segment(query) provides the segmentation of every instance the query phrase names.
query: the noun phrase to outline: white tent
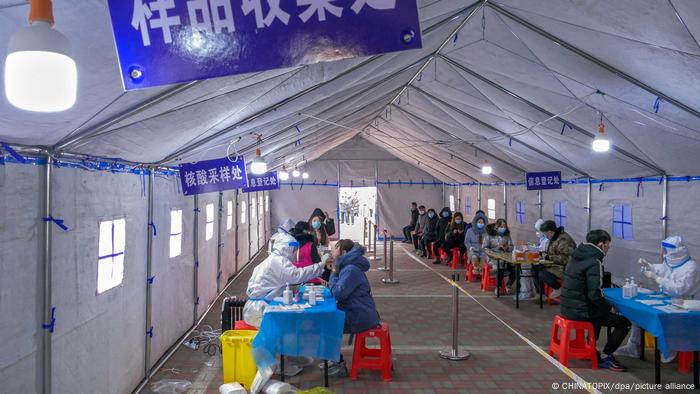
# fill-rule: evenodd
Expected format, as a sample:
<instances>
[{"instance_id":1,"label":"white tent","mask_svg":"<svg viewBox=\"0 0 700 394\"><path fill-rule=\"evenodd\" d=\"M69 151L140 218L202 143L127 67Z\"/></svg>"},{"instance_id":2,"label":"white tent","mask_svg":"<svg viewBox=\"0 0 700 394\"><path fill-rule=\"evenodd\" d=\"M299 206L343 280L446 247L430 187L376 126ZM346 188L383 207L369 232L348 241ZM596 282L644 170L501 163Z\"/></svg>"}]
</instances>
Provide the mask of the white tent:
<instances>
[{"instance_id":1,"label":"white tent","mask_svg":"<svg viewBox=\"0 0 700 394\"><path fill-rule=\"evenodd\" d=\"M0 102L0 169L0 335L9 339L0 344L0 392L127 392L137 387L171 346L196 322L221 289L264 245L271 228L291 213L287 201L319 201L300 206L295 216L304 219L314 204L334 211L338 186L378 185L380 223L399 235L409 201L418 200L438 208L452 197L467 216L492 204L497 216L509 219L518 240L531 240L534 220L556 218L580 242L591 227L612 230L615 207L631 214L620 226L634 230L615 240L607 268L620 277L634 275L636 257L656 258L664 234L683 234L694 253L700 253L697 171L700 166L700 78L700 3L694 0L500 0L494 1L418 0L423 33L423 49L256 73L123 93L106 0L54 1L55 26L73 42L79 73L78 102L67 112L41 115L20 111L1 98ZM312 175L303 185L285 184L280 191L250 195L234 191L191 198L183 196L171 168L182 162L223 157L231 147L250 160L260 134L262 153L273 169L306 167ZM126 218L124 282L117 290L96 295L98 222ZM0 0L0 53L4 57L9 36L26 23L27 1ZM560 170L566 182L560 191L528 192L523 182L526 172ZM169 259L168 242L171 210L182 210L182 255ZM607 154L594 153L590 146L602 119L613 146ZM214 241L205 240L211 222L220 228ZM51 307L55 307L55 331L41 328L51 321ZM64 231L47 217L63 220L71 231ZM494 175L482 175L481 168L488 161ZM225 224L228 215L233 217L230 231ZM206 217L209 203L216 217Z\"/></svg>"}]
</instances>

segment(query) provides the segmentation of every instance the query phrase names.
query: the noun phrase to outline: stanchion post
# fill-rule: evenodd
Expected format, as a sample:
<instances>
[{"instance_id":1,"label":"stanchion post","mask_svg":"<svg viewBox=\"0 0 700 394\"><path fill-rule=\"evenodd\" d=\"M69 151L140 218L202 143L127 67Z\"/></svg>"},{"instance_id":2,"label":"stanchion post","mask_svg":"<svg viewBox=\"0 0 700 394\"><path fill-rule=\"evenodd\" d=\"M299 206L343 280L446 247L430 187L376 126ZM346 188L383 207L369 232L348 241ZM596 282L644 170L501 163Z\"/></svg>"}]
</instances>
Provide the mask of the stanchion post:
<instances>
[{"instance_id":1,"label":"stanchion post","mask_svg":"<svg viewBox=\"0 0 700 394\"><path fill-rule=\"evenodd\" d=\"M377 257L377 236L378 226L370 221L369 223L370 229L370 238L368 242L369 246L367 249L367 253L372 255L367 257L369 261L377 261L381 259ZM372 231L373 228L373 233Z\"/></svg>"},{"instance_id":2,"label":"stanchion post","mask_svg":"<svg viewBox=\"0 0 700 394\"><path fill-rule=\"evenodd\" d=\"M393 235L390 236L389 259L389 278L385 278L381 281L386 284L397 284L400 282L394 278L394 237Z\"/></svg>"},{"instance_id":3,"label":"stanchion post","mask_svg":"<svg viewBox=\"0 0 700 394\"><path fill-rule=\"evenodd\" d=\"M383 231L384 240L383 238L383 258L384 262L383 267L379 267L378 270L381 271L388 271L387 263L388 261L388 233L385 228Z\"/></svg>"},{"instance_id":4,"label":"stanchion post","mask_svg":"<svg viewBox=\"0 0 700 394\"><path fill-rule=\"evenodd\" d=\"M372 253L373 249L372 238L372 230L373 224L371 220L367 220L367 242L366 247L368 254Z\"/></svg>"},{"instance_id":5,"label":"stanchion post","mask_svg":"<svg viewBox=\"0 0 700 394\"><path fill-rule=\"evenodd\" d=\"M362 244L366 246L367 230L367 218L363 218L364 222L363 227L363 240Z\"/></svg>"},{"instance_id":6,"label":"stanchion post","mask_svg":"<svg viewBox=\"0 0 700 394\"><path fill-rule=\"evenodd\" d=\"M441 358L453 361L460 361L467 360L471 355L467 352L460 352L458 340L459 326L459 290L456 282L459 282L459 274L453 274L451 284L453 288L453 306L452 310L453 314L452 335L452 345L451 349L446 349L440 352L440 356Z\"/></svg>"},{"instance_id":7,"label":"stanchion post","mask_svg":"<svg viewBox=\"0 0 700 394\"><path fill-rule=\"evenodd\" d=\"M378 260L377 253L377 237L378 239L377 233L378 227L375 223L374 228L374 234L373 241L374 245L373 250L373 256L374 260Z\"/></svg>"}]
</instances>

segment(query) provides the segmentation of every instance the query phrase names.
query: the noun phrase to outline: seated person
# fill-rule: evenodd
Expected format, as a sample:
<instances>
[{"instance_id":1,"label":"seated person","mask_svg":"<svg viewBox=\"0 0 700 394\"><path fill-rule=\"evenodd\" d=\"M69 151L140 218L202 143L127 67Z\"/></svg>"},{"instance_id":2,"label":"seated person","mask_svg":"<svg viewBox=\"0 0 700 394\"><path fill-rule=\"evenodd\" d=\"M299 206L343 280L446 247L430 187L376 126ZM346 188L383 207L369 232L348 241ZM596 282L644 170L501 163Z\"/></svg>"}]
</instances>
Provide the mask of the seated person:
<instances>
[{"instance_id":1,"label":"seated person","mask_svg":"<svg viewBox=\"0 0 700 394\"><path fill-rule=\"evenodd\" d=\"M435 264L440 264L440 255L439 250L443 245L445 241L445 234L449 225L451 224L452 218L452 213L449 207L444 207L441 211L439 215L436 232L435 234L436 238L434 242L434 246L432 251L434 256L436 257ZM429 242L428 246L429 248L431 244Z\"/></svg>"},{"instance_id":2,"label":"seated person","mask_svg":"<svg viewBox=\"0 0 700 394\"><path fill-rule=\"evenodd\" d=\"M659 286L660 291L675 298L692 299L700 299L700 271L697 264L690 255L681 236L672 236L661 242L664 252L662 263L658 264L651 264L644 259L639 259L643 274ZM631 331L630 337L626 345L617 350L616 355L639 357L641 348L641 329L635 325ZM662 356L662 362L671 362L677 355L677 351L671 351L668 356Z\"/></svg>"},{"instance_id":3,"label":"seated person","mask_svg":"<svg viewBox=\"0 0 700 394\"><path fill-rule=\"evenodd\" d=\"M602 352L599 356L599 367L617 372L623 372L627 369L617 361L613 355L629 332L631 324L629 320L623 316L612 312L612 307L605 299L601 291L603 266L602 262L610 247L611 239L610 234L603 230L593 230L587 234L586 241L577 247L565 269L560 311L563 318L570 320L591 322L594 327L596 342L599 338L602 326L611 327L612 331Z\"/></svg>"},{"instance_id":4,"label":"seated person","mask_svg":"<svg viewBox=\"0 0 700 394\"><path fill-rule=\"evenodd\" d=\"M403 227L403 232L405 239L402 243L411 243L412 236L411 233L415 228L419 216L417 203L412 201L410 208L411 216L410 225Z\"/></svg>"},{"instance_id":5,"label":"seated person","mask_svg":"<svg viewBox=\"0 0 700 394\"><path fill-rule=\"evenodd\" d=\"M428 250L431 246L431 243L438 239L437 231L438 227L438 219L434 209L430 208L427 213L428 217L423 233L423 235L420 241L421 257L427 258Z\"/></svg>"},{"instance_id":6,"label":"seated person","mask_svg":"<svg viewBox=\"0 0 700 394\"><path fill-rule=\"evenodd\" d=\"M485 233L485 228L488 223L488 219L483 211L477 211L472 221L472 227L465 231L464 245L467 249L468 258L473 266L473 272L476 274L481 274L482 265L486 260L486 256L482 251L482 246Z\"/></svg>"},{"instance_id":7,"label":"seated person","mask_svg":"<svg viewBox=\"0 0 700 394\"><path fill-rule=\"evenodd\" d=\"M460 252L460 261L466 252L466 248L463 242L466 225L463 220L463 216L461 212L455 212L450 223L445 232L444 237L443 249L447 255L447 259L446 263L449 264L452 258L452 249L459 248ZM433 264L440 264L439 255Z\"/></svg>"},{"instance_id":8,"label":"seated person","mask_svg":"<svg viewBox=\"0 0 700 394\"><path fill-rule=\"evenodd\" d=\"M418 213L419 213L416 225L411 234L414 246L414 252L417 254L420 250L420 241L423 235L423 232L427 223L428 217L426 211L425 206L421 205L418 209Z\"/></svg>"},{"instance_id":9,"label":"seated person","mask_svg":"<svg viewBox=\"0 0 700 394\"><path fill-rule=\"evenodd\" d=\"M555 221L547 220L540 227L541 232L546 236L549 241L545 255L545 259L554 263L553 265L545 268L536 268L535 272L538 278L537 284L539 287L539 281L545 283L553 289L550 295L550 300L560 296L560 287L559 280L563 278L565 268L576 248L576 243L572 237L564 230L564 227L557 227Z\"/></svg>"},{"instance_id":10,"label":"seated person","mask_svg":"<svg viewBox=\"0 0 700 394\"><path fill-rule=\"evenodd\" d=\"M512 252L514 248L513 242L505 219L499 218L496 222L486 226L486 233L483 239L482 249L487 250L491 250L497 252ZM511 288L515 281L515 266L512 264L505 264L505 271L508 272L508 277L507 288ZM498 268L493 265L494 271Z\"/></svg>"},{"instance_id":11,"label":"seated person","mask_svg":"<svg viewBox=\"0 0 700 394\"><path fill-rule=\"evenodd\" d=\"M370 263L364 256L365 248L349 240L341 240L335 246L333 253L334 260L333 271L329 283L331 293L337 302L338 309L345 312L345 318L344 333L355 334L377 327L380 321L372 295L370 285L365 273L370 269ZM334 376L348 374L342 354L340 362L332 364L329 370L329 375Z\"/></svg>"}]
</instances>

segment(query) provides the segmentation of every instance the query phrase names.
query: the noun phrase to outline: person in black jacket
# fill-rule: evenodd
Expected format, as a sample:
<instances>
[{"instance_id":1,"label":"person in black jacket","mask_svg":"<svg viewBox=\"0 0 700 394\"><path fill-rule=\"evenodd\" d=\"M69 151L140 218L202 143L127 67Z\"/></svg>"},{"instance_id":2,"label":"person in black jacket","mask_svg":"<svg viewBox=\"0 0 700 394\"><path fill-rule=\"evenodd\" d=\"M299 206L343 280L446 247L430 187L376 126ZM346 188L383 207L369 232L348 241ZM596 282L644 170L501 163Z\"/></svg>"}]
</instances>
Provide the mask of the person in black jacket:
<instances>
[{"instance_id":1,"label":"person in black jacket","mask_svg":"<svg viewBox=\"0 0 700 394\"><path fill-rule=\"evenodd\" d=\"M435 211L433 208L429 208L427 215L427 221L420 243L421 257L425 258L430 247L431 242L436 241L438 237L437 233L438 223L438 219Z\"/></svg>"},{"instance_id":2,"label":"person in black jacket","mask_svg":"<svg viewBox=\"0 0 700 394\"><path fill-rule=\"evenodd\" d=\"M315 208L310 217L308 222L311 223L314 218L318 218L321 222L323 231L326 236L330 236L334 235L336 231L335 227L335 223L333 219L329 216L327 212L325 212L319 208Z\"/></svg>"},{"instance_id":3,"label":"person in black jacket","mask_svg":"<svg viewBox=\"0 0 700 394\"><path fill-rule=\"evenodd\" d=\"M442 247L445 241L445 236L447 229L450 224L452 220L452 213L449 207L445 207L440 211L437 227L435 244L434 245L433 254L436 258L433 264L439 264L440 262L439 248ZM450 258L451 256L447 257Z\"/></svg>"},{"instance_id":4,"label":"person in black jacket","mask_svg":"<svg viewBox=\"0 0 700 394\"><path fill-rule=\"evenodd\" d=\"M623 316L612 312L612 307L605 299L601 290L603 282L603 268L602 261L610 247L611 239L610 234L603 230L593 230L587 234L586 241L577 247L565 269L561 297L561 314L565 319L590 322L594 325L595 337L597 341L602 326L611 327L612 331L602 352L599 356L599 367L617 372L623 372L627 369L618 362L613 355L628 334L631 324L629 320Z\"/></svg>"},{"instance_id":5,"label":"person in black jacket","mask_svg":"<svg viewBox=\"0 0 700 394\"><path fill-rule=\"evenodd\" d=\"M418 207L416 202L412 202L410 208L411 214L411 218L410 225L403 227L403 232L405 239L402 243L411 243L412 237L411 232L415 229L419 214Z\"/></svg>"}]
</instances>

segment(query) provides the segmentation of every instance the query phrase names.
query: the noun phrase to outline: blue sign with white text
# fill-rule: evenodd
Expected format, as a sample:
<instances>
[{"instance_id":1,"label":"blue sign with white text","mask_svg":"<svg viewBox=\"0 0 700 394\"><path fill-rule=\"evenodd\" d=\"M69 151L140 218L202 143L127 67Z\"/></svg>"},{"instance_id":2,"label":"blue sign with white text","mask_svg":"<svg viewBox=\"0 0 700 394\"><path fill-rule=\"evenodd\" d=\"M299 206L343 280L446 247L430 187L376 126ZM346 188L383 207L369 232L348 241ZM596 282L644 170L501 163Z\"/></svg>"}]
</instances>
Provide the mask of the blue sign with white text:
<instances>
[{"instance_id":1,"label":"blue sign with white text","mask_svg":"<svg viewBox=\"0 0 700 394\"><path fill-rule=\"evenodd\" d=\"M256 175L250 174L248 177L248 186L243 188L243 192L247 193L251 192L255 192L271 190L276 190L280 188L278 180L277 172L270 172L260 175Z\"/></svg>"},{"instance_id":2,"label":"blue sign with white text","mask_svg":"<svg viewBox=\"0 0 700 394\"><path fill-rule=\"evenodd\" d=\"M420 24L416 0L108 0L114 35L124 88L130 90L272 69L421 48L422 44Z\"/></svg>"},{"instance_id":3,"label":"blue sign with white text","mask_svg":"<svg viewBox=\"0 0 700 394\"><path fill-rule=\"evenodd\" d=\"M553 172L547 172L527 173L527 190L539 190L560 189L562 188L561 179L561 171L555 171Z\"/></svg>"},{"instance_id":4,"label":"blue sign with white text","mask_svg":"<svg viewBox=\"0 0 700 394\"><path fill-rule=\"evenodd\" d=\"M239 157L234 160L226 158L197 162L198 163L184 163L179 165L180 178L184 195L193 195L242 188L247 185L247 178L245 164L243 157Z\"/></svg>"}]
</instances>

